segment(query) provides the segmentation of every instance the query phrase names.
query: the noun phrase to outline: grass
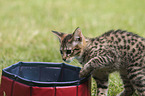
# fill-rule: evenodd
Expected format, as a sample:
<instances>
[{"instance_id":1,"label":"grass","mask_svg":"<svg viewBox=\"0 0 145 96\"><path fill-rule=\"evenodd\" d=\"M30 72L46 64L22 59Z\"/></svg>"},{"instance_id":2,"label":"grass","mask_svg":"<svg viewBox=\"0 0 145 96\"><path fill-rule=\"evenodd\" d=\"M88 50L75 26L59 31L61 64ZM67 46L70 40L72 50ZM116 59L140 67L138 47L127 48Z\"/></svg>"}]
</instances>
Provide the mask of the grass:
<instances>
[{"instance_id":1,"label":"grass","mask_svg":"<svg viewBox=\"0 0 145 96\"><path fill-rule=\"evenodd\" d=\"M144 20L145 14L144 12L145 8L145 0L124 0L126 1L120 0L76 0L78 1L72 0L0 0L0 70L15 63L20 61L35 62L62 62L61 57L59 53L59 43L55 36L54 37L50 30L57 30L62 32L71 33L75 28L79 26L82 30L85 36L93 37L98 36L107 31L111 29L122 29L126 30L131 31L144 37L145 37L145 32L144 28L145 24L145 18ZM123 90L122 82L119 78L118 72L110 75L109 96L114 96L118 93ZM93 80L92 87L92 96L95 96L95 84ZM76 60L70 64L80 66Z\"/></svg>"}]
</instances>

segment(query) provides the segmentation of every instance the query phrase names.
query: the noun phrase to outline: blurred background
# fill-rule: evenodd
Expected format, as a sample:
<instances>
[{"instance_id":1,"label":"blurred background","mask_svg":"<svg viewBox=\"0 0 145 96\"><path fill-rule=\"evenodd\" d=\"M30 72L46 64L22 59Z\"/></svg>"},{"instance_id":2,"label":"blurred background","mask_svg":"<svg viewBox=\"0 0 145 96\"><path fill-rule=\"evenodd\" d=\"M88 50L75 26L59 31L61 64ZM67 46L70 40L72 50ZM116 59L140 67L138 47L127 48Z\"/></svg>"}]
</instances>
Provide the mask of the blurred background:
<instances>
[{"instance_id":1,"label":"blurred background","mask_svg":"<svg viewBox=\"0 0 145 96\"><path fill-rule=\"evenodd\" d=\"M114 29L119 29L128 30L129 32L133 32L145 38L145 0L0 0L0 72L4 68L20 61L29 62L62 62L60 53L59 52L59 43L56 36L51 33L51 30L54 30L67 33L72 33L75 29L75 28L79 26L81 28L84 35L90 37L95 37L100 35L109 30ZM123 89L122 83L119 77L118 72L110 76L110 84L109 95L114 96L118 93ZM92 96L95 96L95 84L93 81L92 86ZM78 66L80 66L77 61L73 61L71 64Z\"/></svg>"}]
</instances>

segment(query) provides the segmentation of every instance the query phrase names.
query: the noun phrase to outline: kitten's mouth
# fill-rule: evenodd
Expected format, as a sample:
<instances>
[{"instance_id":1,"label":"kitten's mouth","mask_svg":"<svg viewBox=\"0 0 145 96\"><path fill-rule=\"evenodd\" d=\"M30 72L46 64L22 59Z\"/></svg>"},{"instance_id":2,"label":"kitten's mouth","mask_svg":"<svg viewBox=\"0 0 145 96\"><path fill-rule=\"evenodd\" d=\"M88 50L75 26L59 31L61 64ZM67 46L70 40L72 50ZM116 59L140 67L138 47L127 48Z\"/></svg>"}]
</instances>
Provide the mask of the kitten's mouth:
<instances>
[{"instance_id":1,"label":"kitten's mouth","mask_svg":"<svg viewBox=\"0 0 145 96\"><path fill-rule=\"evenodd\" d=\"M64 62L69 63L74 59L63 59Z\"/></svg>"}]
</instances>

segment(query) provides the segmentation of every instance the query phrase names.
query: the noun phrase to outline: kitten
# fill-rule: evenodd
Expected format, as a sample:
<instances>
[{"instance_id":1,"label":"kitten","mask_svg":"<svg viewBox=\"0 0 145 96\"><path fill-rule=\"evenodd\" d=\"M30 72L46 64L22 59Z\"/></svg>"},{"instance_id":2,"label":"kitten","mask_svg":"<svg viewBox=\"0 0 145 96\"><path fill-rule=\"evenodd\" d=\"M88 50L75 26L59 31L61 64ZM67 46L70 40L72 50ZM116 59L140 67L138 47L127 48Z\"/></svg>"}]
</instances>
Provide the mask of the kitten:
<instances>
[{"instance_id":1,"label":"kitten","mask_svg":"<svg viewBox=\"0 0 145 96\"><path fill-rule=\"evenodd\" d=\"M76 28L76 30L71 34L67 34L59 32L53 31L51 32L56 33L54 34L58 36L61 46L60 44L60 52L62 56L62 59L66 62L70 62L74 59L77 59L79 62L83 67L80 72L80 77L84 77L90 74L92 75L95 80L97 84L97 96L107 96L108 84L108 78L109 74L115 71L119 72L124 85L124 91L119 94L118 96L130 96L137 90L139 96L145 96L145 38L143 38L133 33L121 30L111 30L98 37L94 38L89 38L84 36L81 31L80 28Z\"/></svg>"}]
</instances>

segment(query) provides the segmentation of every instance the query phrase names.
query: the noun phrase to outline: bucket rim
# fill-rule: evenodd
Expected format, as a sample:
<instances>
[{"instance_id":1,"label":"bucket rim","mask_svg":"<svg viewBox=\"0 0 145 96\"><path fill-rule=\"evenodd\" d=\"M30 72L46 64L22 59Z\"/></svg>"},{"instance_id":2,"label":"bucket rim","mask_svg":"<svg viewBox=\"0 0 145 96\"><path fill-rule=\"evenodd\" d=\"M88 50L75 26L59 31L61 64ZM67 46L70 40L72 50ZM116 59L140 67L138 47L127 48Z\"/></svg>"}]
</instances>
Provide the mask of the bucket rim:
<instances>
[{"instance_id":1,"label":"bucket rim","mask_svg":"<svg viewBox=\"0 0 145 96\"><path fill-rule=\"evenodd\" d=\"M28 65L35 66L48 66L48 65L52 67L56 67L67 66L75 68L79 70L82 68L72 65L70 65L65 63L61 63L45 62L19 62L3 69L2 72L2 76L8 77L9 78L15 81L31 86L46 87L66 86L74 86L79 85L85 82L89 79L90 75L87 75L89 76L82 78L77 79L79 80L69 81L57 82L49 81L51 82L36 81L31 80L23 78L23 77L17 75L7 71L9 70L7 69L13 68L19 66L30 66Z\"/></svg>"}]
</instances>

